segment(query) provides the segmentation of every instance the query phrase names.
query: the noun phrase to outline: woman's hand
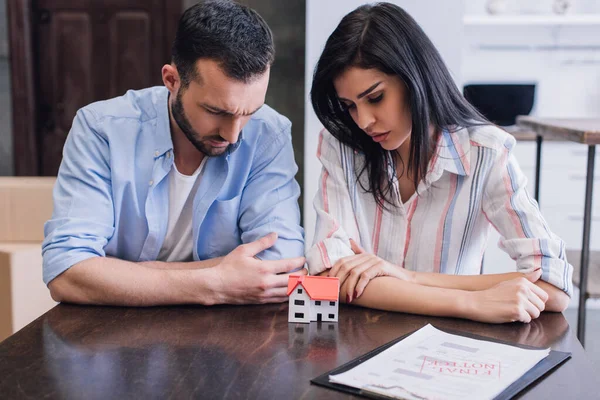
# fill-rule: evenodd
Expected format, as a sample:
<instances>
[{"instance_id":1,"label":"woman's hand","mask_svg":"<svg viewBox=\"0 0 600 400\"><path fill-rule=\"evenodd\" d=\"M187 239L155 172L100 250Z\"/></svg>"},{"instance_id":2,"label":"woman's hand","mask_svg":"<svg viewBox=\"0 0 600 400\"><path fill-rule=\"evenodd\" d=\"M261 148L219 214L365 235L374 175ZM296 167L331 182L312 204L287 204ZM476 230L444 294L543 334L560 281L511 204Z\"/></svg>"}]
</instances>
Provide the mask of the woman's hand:
<instances>
[{"instance_id":1,"label":"woman's hand","mask_svg":"<svg viewBox=\"0 0 600 400\"><path fill-rule=\"evenodd\" d=\"M539 317L540 313L545 310L545 304L548 299L548 294L538 286L534 284L541 276L541 268L522 277L502 282L488 289L479 291L468 292L471 298L468 302L468 306L471 310L469 317L474 320L491 323L501 323L518 321L528 323Z\"/></svg>"},{"instance_id":2,"label":"woman's hand","mask_svg":"<svg viewBox=\"0 0 600 400\"><path fill-rule=\"evenodd\" d=\"M372 254L366 253L354 240L350 239L351 247L355 254L341 259L330 269L328 276L333 277L338 277L340 280L340 287L345 284L347 285L347 297L346 301L349 303L354 299L360 297L370 280L380 276L389 276L408 281L414 281L414 272L408 271L401 267L390 263Z\"/></svg>"}]
</instances>

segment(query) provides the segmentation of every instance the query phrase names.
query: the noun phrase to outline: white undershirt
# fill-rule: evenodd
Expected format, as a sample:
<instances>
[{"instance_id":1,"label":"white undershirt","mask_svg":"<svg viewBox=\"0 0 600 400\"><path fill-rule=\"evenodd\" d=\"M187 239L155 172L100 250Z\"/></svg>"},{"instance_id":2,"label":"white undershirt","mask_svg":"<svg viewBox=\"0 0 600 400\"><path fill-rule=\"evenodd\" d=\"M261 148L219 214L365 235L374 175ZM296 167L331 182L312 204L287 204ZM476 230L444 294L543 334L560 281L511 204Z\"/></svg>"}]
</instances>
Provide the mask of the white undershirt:
<instances>
[{"instance_id":1,"label":"white undershirt","mask_svg":"<svg viewBox=\"0 0 600 400\"><path fill-rule=\"evenodd\" d=\"M193 236L192 232L193 208L193 201L200 182L202 173L207 157L204 157L198 169L191 175L186 175L179 173L174 162L169 173L169 205L167 233L157 260L171 262L191 261L193 258Z\"/></svg>"}]
</instances>

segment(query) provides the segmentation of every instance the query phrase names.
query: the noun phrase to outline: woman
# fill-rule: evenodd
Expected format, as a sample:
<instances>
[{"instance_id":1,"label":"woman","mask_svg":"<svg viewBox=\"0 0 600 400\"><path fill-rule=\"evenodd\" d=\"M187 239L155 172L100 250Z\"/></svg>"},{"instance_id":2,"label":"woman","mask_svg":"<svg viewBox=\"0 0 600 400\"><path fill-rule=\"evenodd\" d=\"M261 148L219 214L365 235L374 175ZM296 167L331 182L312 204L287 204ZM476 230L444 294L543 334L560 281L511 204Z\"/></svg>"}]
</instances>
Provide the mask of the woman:
<instances>
[{"instance_id":1,"label":"woman","mask_svg":"<svg viewBox=\"0 0 600 400\"><path fill-rule=\"evenodd\" d=\"M526 181L511 151L515 144L514 138L485 119L462 97L435 47L418 25L403 9L388 3L362 6L345 16L328 40L315 70L311 98L315 112L325 127L319 139L318 156L324 167L315 204L317 214L315 243L307 254L310 273L340 277L342 300L373 308L431 315L460 317L494 323L517 321L530 322L544 310L563 311L568 304L572 289L572 266L566 261L564 242L550 231L538 208L525 189ZM504 236L499 245L516 261L517 272L481 276L481 267L489 229L493 226ZM507 264L507 271L516 270Z\"/></svg>"}]
</instances>

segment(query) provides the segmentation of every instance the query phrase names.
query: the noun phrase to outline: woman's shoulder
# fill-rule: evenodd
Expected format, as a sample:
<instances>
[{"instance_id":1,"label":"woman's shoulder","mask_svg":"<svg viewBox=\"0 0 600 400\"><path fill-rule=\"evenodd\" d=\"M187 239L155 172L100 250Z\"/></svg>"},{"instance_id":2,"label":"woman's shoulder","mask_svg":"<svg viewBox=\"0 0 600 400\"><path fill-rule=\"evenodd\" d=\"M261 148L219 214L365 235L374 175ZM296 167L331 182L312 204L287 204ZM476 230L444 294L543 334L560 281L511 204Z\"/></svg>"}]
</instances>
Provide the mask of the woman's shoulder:
<instances>
[{"instance_id":1,"label":"woman's shoulder","mask_svg":"<svg viewBox=\"0 0 600 400\"><path fill-rule=\"evenodd\" d=\"M334 154L338 156L343 153L353 153L358 154L358 152L354 152L349 146L341 142L328 131L327 129L323 128L319 134L318 147L317 154L319 157L323 154Z\"/></svg>"},{"instance_id":2,"label":"woman's shoulder","mask_svg":"<svg viewBox=\"0 0 600 400\"><path fill-rule=\"evenodd\" d=\"M493 149L498 151L511 150L516 143L515 139L510 133L495 125L487 124L489 125L481 125L469 127L464 129L468 135L472 146L478 146Z\"/></svg>"},{"instance_id":3,"label":"woman's shoulder","mask_svg":"<svg viewBox=\"0 0 600 400\"><path fill-rule=\"evenodd\" d=\"M343 144L325 128L322 128L320 132L319 133L319 142L321 142L325 143L330 146L336 147L343 146Z\"/></svg>"}]
</instances>

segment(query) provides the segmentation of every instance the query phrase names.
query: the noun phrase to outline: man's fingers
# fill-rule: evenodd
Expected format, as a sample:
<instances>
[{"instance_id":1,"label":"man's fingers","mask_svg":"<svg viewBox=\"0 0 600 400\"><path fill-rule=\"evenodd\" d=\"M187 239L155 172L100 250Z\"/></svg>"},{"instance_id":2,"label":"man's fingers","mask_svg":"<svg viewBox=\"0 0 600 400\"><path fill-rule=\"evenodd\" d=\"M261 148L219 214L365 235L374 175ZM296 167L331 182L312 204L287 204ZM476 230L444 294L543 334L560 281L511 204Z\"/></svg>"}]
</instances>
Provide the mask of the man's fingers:
<instances>
[{"instance_id":1,"label":"man's fingers","mask_svg":"<svg viewBox=\"0 0 600 400\"><path fill-rule=\"evenodd\" d=\"M264 304L278 303L282 303L287 301L290 299L286 296L282 297L271 297L263 301Z\"/></svg>"},{"instance_id":2,"label":"man's fingers","mask_svg":"<svg viewBox=\"0 0 600 400\"><path fill-rule=\"evenodd\" d=\"M270 298L277 298L286 297L287 295L287 281L285 287L274 287L270 289L269 289L263 294L263 298L267 299Z\"/></svg>"},{"instance_id":3,"label":"man's fingers","mask_svg":"<svg viewBox=\"0 0 600 400\"><path fill-rule=\"evenodd\" d=\"M242 255L252 257L269 248L273 246L277 240L278 237L276 233L273 232L255 241L243 245L237 246Z\"/></svg>"},{"instance_id":4,"label":"man's fingers","mask_svg":"<svg viewBox=\"0 0 600 400\"><path fill-rule=\"evenodd\" d=\"M296 275L305 275L305 276L309 274L307 268L302 267L302 268L296 271L293 271L289 274Z\"/></svg>"},{"instance_id":5,"label":"man's fingers","mask_svg":"<svg viewBox=\"0 0 600 400\"><path fill-rule=\"evenodd\" d=\"M274 274L290 273L293 271L301 269L304 265L306 261L304 257L297 257L295 258L284 259L278 260L264 260L263 262L267 269ZM300 271L297 272L300 273Z\"/></svg>"},{"instance_id":6,"label":"man's fingers","mask_svg":"<svg viewBox=\"0 0 600 400\"><path fill-rule=\"evenodd\" d=\"M352 239L350 239L351 248L354 253L356 254L360 254L365 253L364 249L357 243Z\"/></svg>"},{"instance_id":7,"label":"man's fingers","mask_svg":"<svg viewBox=\"0 0 600 400\"><path fill-rule=\"evenodd\" d=\"M279 275L273 275L268 278L267 277L266 284L267 288L266 292L270 292L272 290L276 289L280 289L287 290L288 283L289 277L290 275L286 274L283 274Z\"/></svg>"}]
</instances>

